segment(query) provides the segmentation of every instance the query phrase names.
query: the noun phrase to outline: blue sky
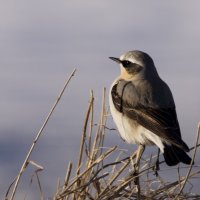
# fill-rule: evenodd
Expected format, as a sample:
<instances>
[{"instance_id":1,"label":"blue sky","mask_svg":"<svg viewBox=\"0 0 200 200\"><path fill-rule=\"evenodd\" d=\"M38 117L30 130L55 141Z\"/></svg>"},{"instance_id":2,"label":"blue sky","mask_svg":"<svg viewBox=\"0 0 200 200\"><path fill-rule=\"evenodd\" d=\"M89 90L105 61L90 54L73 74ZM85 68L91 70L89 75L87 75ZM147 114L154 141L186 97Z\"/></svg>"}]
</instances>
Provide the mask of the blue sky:
<instances>
[{"instance_id":1,"label":"blue sky","mask_svg":"<svg viewBox=\"0 0 200 200\"><path fill-rule=\"evenodd\" d=\"M103 87L109 88L112 81L119 73L119 67L109 60L109 56L119 56L127 51L136 49L144 51L151 55L162 79L166 81L172 90L176 104L178 116L184 140L192 147L197 127L200 117L200 95L199 90L200 80L199 76L200 70L199 64L200 52L200 28L199 23L200 15L199 10L200 2L196 0L190 1L183 0L167 1L151 0L153 1L108 1L76 0L72 1L54 0L8 0L0 2L0 89L1 93L0 104L1 113L0 128L0 198L4 194L8 186L16 175L30 145L51 107L67 76L76 66L77 72L50 121L33 155L32 159L36 161L45 167L42 182L45 187L46 197L51 196L55 191L57 179L64 176L67 162L73 159L78 152L81 132L90 90L94 90L95 96L96 116L100 110L101 96ZM27 172L28 176L23 178L17 198L20 199L24 194L23 187L31 173L31 169ZM123 145L117 134L111 134L110 146L114 143ZM113 121L109 119L109 126L114 127ZM125 147L130 148L130 144Z\"/></svg>"}]
</instances>

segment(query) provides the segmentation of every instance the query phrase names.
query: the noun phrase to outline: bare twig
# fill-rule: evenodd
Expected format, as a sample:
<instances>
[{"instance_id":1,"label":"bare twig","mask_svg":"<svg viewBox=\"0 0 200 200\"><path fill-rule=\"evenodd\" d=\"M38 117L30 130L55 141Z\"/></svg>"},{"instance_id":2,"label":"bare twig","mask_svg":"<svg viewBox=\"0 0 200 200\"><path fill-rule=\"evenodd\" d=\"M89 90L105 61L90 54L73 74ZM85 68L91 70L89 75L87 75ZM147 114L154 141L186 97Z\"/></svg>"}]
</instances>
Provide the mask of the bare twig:
<instances>
[{"instance_id":1,"label":"bare twig","mask_svg":"<svg viewBox=\"0 0 200 200\"><path fill-rule=\"evenodd\" d=\"M76 171L77 176L78 176L80 172L80 168L83 154L83 149L86 137L86 133L89 117L90 113L93 103L94 99L92 95L91 98L91 99L89 103L88 109L86 115L84 126L82 136L80 148L79 158L77 168L77 173Z\"/></svg>"},{"instance_id":2,"label":"bare twig","mask_svg":"<svg viewBox=\"0 0 200 200\"><path fill-rule=\"evenodd\" d=\"M43 200L44 198L42 187L39 179L38 173L39 171L34 172L36 173L37 182L39 187L40 195L40 200Z\"/></svg>"},{"instance_id":3,"label":"bare twig","mask_svg":"<svg viewBox=\"0 0 200 200\"><path fill-rule=\"evenodd\" d=\"M187 174L184 181L182 186L180 190L178 195L177 195L175 199L177 199L180 194L181 194L183 190L190 175L192 168L195 158L197 149L198 141L199 141L200 129L200 124L199 122L197 130L197 134L195 142L195 146L193 155L191 163Z\"/></svg>"},{"instance_id":4,"label":"bare twig","mask_svg":"<svg viewBox=\"0 0 200 200\"><path fill-rule=\"evenodd\" d=\"M88 136L89 134L88 139L88 152L91 152L91 144L92 138L93 124L94 110L94 97L93 90L91 90L90 95L90 99L92 100L91 111L90 126L89 132Z\"/></svg>"},{"instance_id":5,"label":"bare twig","mask_svg":"<svg viewBox=\"0 0 200 200\"><path fill-rule=\"evenodd\" d=\"M67 171L65 178L64 183L62 190L62 192L64 192L68 185L71 173L72 169L72 162L70 161L68 166ZM64 196L62 200L66 199ZM56 197L55 198L56 200Z\"/></svg>"},{"instance_id":6,"label":"bare twig","mask_svg":"<svg viewBox=\"0 0 200 200\"><path fill-rule=\"evenodd\" d=\"M43 124L36 136L30 148L22 165L18 175L15 182L10 199L11 200L13 200L14 197L16 192L17 186L18 188L19 181L28 163L29 158L39 138L42 134L44 129L52 114L61 98L68 84L73 76L74 76L76 70L75 68L65 83L63 88L60 93L57 99L52 107Z\"/></svg>"}]
</instances>

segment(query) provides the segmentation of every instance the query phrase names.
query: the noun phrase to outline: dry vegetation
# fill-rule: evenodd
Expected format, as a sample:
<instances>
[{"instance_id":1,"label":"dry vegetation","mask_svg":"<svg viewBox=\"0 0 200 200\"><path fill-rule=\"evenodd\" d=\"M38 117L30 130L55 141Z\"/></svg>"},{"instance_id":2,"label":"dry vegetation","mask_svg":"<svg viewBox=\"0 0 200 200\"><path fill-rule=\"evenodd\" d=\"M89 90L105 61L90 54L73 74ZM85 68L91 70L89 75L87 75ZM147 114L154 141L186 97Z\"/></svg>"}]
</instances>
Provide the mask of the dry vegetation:
<instances>
[{"instance_id":1,"label":"dry vegetation","mask_svg":"<svg viewBox=\"0 0 200 200\"><path fill-rule=\"evenodd\" d=\"M180 172L181 168L177 165L176 169L179 177L175 182L169 182L162 178L159 172L155 175L155 156L152 156L146 160L142 159L140 162L140 166L139 173L133 174L136 151L131 155L127 156L121 148L120 150L117 146L104 148L105 133L110 131L106 124L108 115L108 111L105 105L105 90L104 88L100 119L98 124L94 124L93 114L94 108L94 99L92 91L91 93L90 99L82 133L79 156L77 159L77 164L75 165L70 162L63 182L59 181L56 194L52 199L55 200L77 200L88 199L95 200L124 199L142 199L154 200L175 199L179 200L186 199L200 199L200 195L194 194L192 191L192 187L186 187L193 178L200 180L200 168L197 164L186 167L185 174L183 177ZM8 192L5 199L14 199L15 193L19 179L29 163L38 167L38 171L42 168L36 164L29 161L30 154L16 179L10 189L13 187L10 197ZM193 161L195 158L196 152L199 146L198 141L200 131L198 127L196 143L192 149ZM44 199L38 176L37 177L41 195L41 199ZM161 169L165 162L160 162L160 167Z\"/></svg>"},{"instance_id":2,"label":"dry vegetation","mask_svg":"<svg viewBox=\"0 0 200 200\"><path fill-rule=\"evenodd\" d=\"M99 122L97 130L94 136L92 136L93 130L93 105L94 99L92 94L91 97L85 121L82 137L78 161L78 165L76 167L76 171L73 176L71 175L72 169L72 163L70 163L66 174L64 185L58 185L57 193L54 199L58 200L71 199L86 199L97 200L105 199L103 200L114 199L167 199L200 199L200 195L194 195L191 190L183 192L185 185L189 182L191 178L195 177L197 178L200 172L200 168L196 168L191 174L191 169L195 166L189 166L186 175L181 177L179 173L179 179L174 182L167 182L160 177L159 172L156 177L154 169L155 166L154 161L154 156L147 160L141 160L140 172L135 175L130 172L134 169L134 160L136 155L136 151L130 156L124 158L123 150L121 150L116 146L108 148L104 148L105 132L110 130L106 126L106 121L108 114L105 105L105 91L103 96L101 116ZM115 154L115 161L109 162L110 158ZM197 141L194 148L191 148L196 152L198 146ZM181 169L177 166L177 173ZM195 152L193 154L193 159L195 156ZM135 183L139 180L139 184ZM199 134L199 129L198 131L197 137ZM165 162L161 162L160 165L164 163Z\"/></svg>"}]
</instances>

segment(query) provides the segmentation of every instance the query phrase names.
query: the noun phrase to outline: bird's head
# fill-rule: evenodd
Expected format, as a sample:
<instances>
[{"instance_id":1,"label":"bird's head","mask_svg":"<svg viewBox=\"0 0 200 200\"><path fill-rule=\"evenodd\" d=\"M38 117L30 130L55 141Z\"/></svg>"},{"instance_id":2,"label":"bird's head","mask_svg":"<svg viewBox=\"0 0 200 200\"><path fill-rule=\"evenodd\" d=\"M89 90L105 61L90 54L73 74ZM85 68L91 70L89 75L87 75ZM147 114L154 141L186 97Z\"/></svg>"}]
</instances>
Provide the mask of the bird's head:
<instances>
[{"instance_id":1,"label":"bird's head","mask_svg":"<svg viewBox=\"0 0 200 200\"><path fill-rule=\"evenodd\" d=\"M152 74L157 75L157 72L155 68L154 63L152 59L148 54L141 51L140 51L134 50L136 51L130 51L120 56L120 58L110 57L109 58L116 62L120 64L121 70L121 76L122 78L127 80L130 79L146 79L150 74L150 76L154 75Z\"/></svg>"}]
</instances>

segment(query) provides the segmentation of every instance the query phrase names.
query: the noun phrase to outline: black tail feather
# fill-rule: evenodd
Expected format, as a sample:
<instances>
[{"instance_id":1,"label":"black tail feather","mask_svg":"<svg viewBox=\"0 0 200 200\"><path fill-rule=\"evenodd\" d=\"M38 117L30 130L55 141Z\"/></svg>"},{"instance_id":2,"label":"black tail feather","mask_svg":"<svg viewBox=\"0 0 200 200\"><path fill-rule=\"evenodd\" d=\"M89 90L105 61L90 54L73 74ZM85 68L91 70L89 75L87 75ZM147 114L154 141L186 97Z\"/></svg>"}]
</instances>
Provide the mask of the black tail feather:
<instances>
[{"instance_id":1,"label":"black tail feather","mask_svg":"<svg viewBox=\"0 0 200 200\"><path fill-rule=\"evenodd\" d=\"M176 165L180 162L185 163L183 164L188 164L188 166L191 162L191 159L187 154L185 151L178 147L177 146L164 144L164 153L165 163L166 161L167 165L172 166Z\"/></svg>"}]
</instances>

